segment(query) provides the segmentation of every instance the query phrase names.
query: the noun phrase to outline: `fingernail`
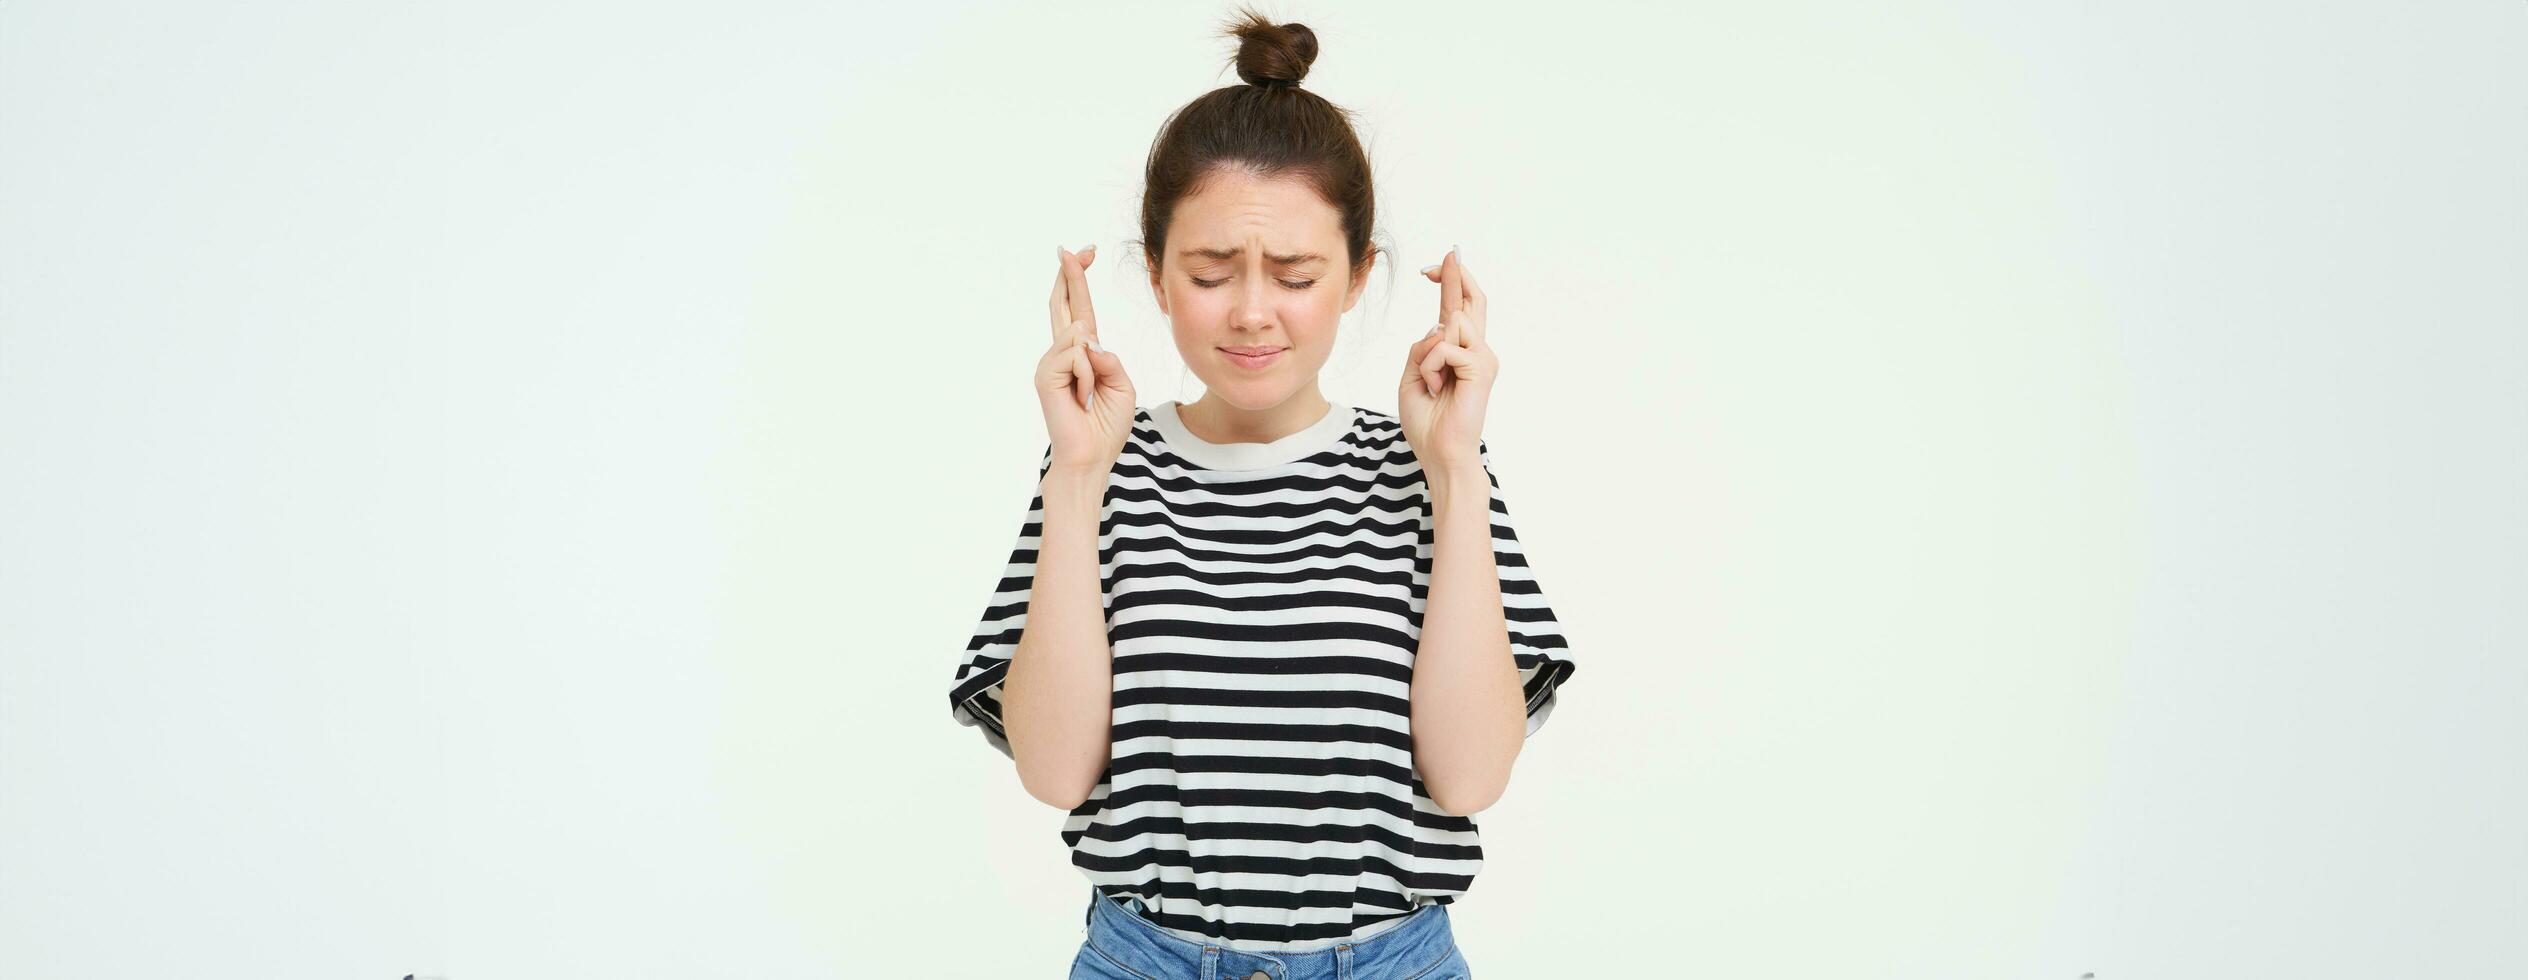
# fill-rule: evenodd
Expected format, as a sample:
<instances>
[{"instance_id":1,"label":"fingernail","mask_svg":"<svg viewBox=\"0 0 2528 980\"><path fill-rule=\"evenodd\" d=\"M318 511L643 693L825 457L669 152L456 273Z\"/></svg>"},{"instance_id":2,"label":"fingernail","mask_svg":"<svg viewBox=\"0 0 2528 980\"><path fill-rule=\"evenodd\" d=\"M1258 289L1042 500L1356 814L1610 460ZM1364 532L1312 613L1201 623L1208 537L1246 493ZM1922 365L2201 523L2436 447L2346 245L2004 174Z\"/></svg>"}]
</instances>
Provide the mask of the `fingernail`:
<instances>
[{"instance_id":1,"label":"fingernail","mask_svg":"<svg viewBox=\"0 0 2528 980\"><path fill-rule=\"evenodd\" d=\"M1441 325L1435 324L1430 331L1426 333L1426 337L1440 333L1442 328Z\"/></svg>"},{"instance_id":2,"label":"fingernail","mask_svg":"<svg viewBox=\"0 0 2528 980\"><path fill-rule=\"evenodd\" d=\"M1092 351L1098 353L1105 353L1105 349L1096 342L1092 340L1087 343L1087 347Z\"/></svg>"},{"instance_id":3,"label":"fingernail","mask_svg":"<svg viewBox=\"0 0 2528 980\"><path fill-rule=\"evenodd\" d=\"M1083 254L1092 252L1097 248L1093 243L1077 250L1078 253Z\"/></svg>"},{"instance_id":4,"label":"fingernail","mask_svg":"<svg viewBox=\"0 0 2528 980\"><path fill-rule=\"evenodd\" d=\"M1460 251L1458 245L1452 244L1450 252L1453 254L1459 254Z\"/></svg>"},{"instance_id":5,"label":"fingernail","mask_svg":"<svg viewBox=\"0 0 2528 980\"><path fill-rule=\"evenodd\" d=\"M1436 265L1427 266L1420 270L1422 274L1429 275L1437 271L1440 267Z\"/></svg>"},{"instance_id":6,"label":"fingernail","mask_svg":"<svg viewBox=\"0 0 2528 980\"><path fill-rule=\"evenodd\" d=\"M1436 396L1436 390L1432 387L1430 383L1426 381L1426 393L1435 398Z\"/></svg>"}]
</instances>

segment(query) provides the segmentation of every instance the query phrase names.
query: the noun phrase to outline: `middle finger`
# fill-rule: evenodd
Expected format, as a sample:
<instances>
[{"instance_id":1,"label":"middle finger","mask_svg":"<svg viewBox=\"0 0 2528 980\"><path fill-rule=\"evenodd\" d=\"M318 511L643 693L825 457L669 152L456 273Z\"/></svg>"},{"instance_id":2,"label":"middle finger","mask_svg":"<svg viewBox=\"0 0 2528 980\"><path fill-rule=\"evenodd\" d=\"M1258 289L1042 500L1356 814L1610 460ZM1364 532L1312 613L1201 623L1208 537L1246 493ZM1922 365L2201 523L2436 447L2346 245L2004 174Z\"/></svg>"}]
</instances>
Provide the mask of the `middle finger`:
<instances>
[{"instance_id":1,"label":"middle finger","mask_svg":"<svg viewBox=\"0 0 2528 980\"><path fill-rule=\"evenodd\" d=\"M1487 298L1468 269L1460 267L1460 278L1466 301L1464 308L1468 321L1466 343L1470 347L1482 341L1488 328L1487 315Z\"/></svg>"},{"instance_id":2,"label":"middle finger","mask_svg":"<svg viewBox=\"0 0 2528 980\"><path fill-rule=\"evenodd\" d=\"M1070 309L1070 320L1081 325L1084 336L1090 339L1097 339L1096 323L1084 269L1080 264L1077 255L1066 249L1062 250L1064 275Z\"/></svg>"},{"instance_id":3,"label":"middle finger","mask_svg":"<svg viewBox=\"0 0 2528 980\"><path fill-rule=\"evenodd\" d=\"M1059 263L1049 299L1049 315L1051 326L1051 340L1058 342L1062 340L1070 325L1067 278Z\"/></svg>"},{"instance_id":4,"label":"middle finger","mask_svg":"<svg viewBox=\"0 0 2528 980\"><path fill-rule=\"evenodd\" d=\"M1444 258L1440 268L1440 306L1438 314L1438 322L1446 323L1449 314L1463 307L1462 276L1456 249L1453 245L1451 250Z\"/></svg>"}]
</instances>

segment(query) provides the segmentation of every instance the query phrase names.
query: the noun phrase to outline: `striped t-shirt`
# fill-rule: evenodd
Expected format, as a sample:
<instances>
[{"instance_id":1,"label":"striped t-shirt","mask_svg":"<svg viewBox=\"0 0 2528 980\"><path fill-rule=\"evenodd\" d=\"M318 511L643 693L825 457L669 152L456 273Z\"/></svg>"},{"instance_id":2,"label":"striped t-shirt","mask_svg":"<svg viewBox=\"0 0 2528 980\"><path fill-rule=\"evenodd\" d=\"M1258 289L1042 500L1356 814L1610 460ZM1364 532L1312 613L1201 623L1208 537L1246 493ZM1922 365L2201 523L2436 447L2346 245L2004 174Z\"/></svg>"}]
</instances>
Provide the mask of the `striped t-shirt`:
<instances>
[{"instance_id":1,"label":"striped t-shirt","mask_svg":"<svg viewBox=\"0 0 2528 980\"><path fill-rule=\"evenodd\" d=\"M1109 477L1100 516L1099 555L1113 669L1111 760L1099 783L1060 830L1072 861L1096 887L1166 931L1194 941L1263 952L1309 949L1376 936L1425 903L1449 903L1468 889L1483 860L1473 819L1445 814L1430 799L1410 754L1410 684L1430 574L1434 522L1422 470L1394 415L1336 404L1313 426L1273 442L1214 444L1193 437L1168 402L1141 410ZM1044 514L1040 483L1013 551L951 681L952 714L1007 756L1000 688L1023 631ZM1491 530L1512 654L1525 688L1528 735L1542 726L1574 664L1513 530L1485 444L1478 446L1492 491Z\"/></svg>"}]
</instances>

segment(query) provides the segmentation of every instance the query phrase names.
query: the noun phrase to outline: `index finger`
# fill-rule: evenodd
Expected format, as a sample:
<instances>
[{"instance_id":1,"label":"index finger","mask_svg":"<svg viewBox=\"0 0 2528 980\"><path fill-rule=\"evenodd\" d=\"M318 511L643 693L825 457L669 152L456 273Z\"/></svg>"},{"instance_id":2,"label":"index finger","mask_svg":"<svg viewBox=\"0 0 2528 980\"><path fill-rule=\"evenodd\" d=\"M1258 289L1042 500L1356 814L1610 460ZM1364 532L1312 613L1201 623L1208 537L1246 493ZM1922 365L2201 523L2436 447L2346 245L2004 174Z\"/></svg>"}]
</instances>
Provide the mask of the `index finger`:
<instances>
[{"instance_id":1,"label":"index finger","mask_svg":"<svg viewBox=\"0 0 2528 980\"><path fill-rule=\"evenodd\" d=\"M1051 325L1052 340L1056 342L1062 340L1070 322L1067 278L1064 271L1058 267L1049 299L1049 314Z\"/></svg>"}]
</instances>

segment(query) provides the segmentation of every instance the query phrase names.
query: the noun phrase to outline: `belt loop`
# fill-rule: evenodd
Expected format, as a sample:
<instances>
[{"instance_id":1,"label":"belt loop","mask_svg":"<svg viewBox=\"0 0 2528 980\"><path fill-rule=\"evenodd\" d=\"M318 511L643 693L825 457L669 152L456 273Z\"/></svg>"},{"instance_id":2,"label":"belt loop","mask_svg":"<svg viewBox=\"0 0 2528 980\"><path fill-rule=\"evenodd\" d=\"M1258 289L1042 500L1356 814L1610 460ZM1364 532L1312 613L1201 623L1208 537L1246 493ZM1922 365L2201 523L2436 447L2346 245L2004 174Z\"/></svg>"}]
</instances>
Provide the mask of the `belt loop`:
<instances>
[{"instance_id":1,"label":"belt loop","mask_svg":"<svg viewBox=\"0 0 2528 980\"><path fill-rule=\"evenodd\" d=\"M1338 945L1335 949L1336 980L1354 980L1354 951L1352 946L1347 943Z\"/></svg>"},{"instance_id":2,"label":"belt loop","mask_svg":"<svg viewBox=\"0 0 2528 980\"><path fill-rule=\"evenodd\" d=\"M1204 950L1201 960L1198 980L1219 980L1218 974L1219 946L1206 944Z\"/></svg>"}]
</instances>

